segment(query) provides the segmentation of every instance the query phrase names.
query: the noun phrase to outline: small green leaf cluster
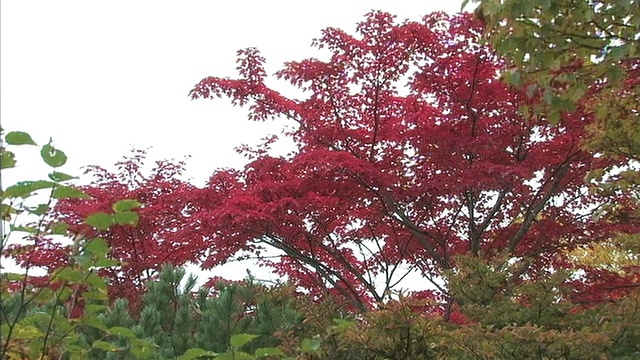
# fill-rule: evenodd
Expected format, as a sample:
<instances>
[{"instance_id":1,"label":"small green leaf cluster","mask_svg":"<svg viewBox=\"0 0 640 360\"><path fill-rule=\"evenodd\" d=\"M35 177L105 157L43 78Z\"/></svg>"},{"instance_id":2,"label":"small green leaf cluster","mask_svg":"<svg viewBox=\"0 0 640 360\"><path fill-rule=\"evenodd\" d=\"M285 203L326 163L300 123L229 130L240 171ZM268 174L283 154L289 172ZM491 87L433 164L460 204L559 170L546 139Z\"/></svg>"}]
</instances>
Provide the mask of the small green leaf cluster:
<instances>
[{"instance_id":1,"label":"small green leaf cluster","mask_svg":"<svg viewBox=\"0 0 640 360\"><path fill-rule=\"evenodd\" d=\"M135 226L138 222L139 218L138 214L132 210L141 206L141 205L137 200L127 199L117 201L112 207L113 214L101 212L94 213L87 217L86 222L89 225L94 227L99 230L105 230L114 225L131 225Z\"/></svg>"},{"instance_id":2,"label":"small green leaf cluster","mask_svg":"<svg viewBox=\"0 0 640 360\"><path fill-rule=\"evenodd\" d=\"M556 0L535 1L503 0L476 0L471 2L480 4L476 11L476 16L485 23L489 42L493 45L500 55L504 56L511 62L512 70L505 74L505 80L515 86L528 86L529 95L539 91L544 96L537 113L545 113L550 123L557 124L560 120L563 112L572 112L583 97L596 84L604 85L610 95L625 87L623 81L633 66L628 66L640 58L640 44L637 37L640 32L640 8L637 2L625 0L615 0L604 3L588 1ZM637 85L614 96L600 96L598 100L592 102L600 118L616 119L610 112L618 109L620 104L638 107L638 89ZM464 0L463 8L470 1Z\"/></svg>"},{"instance_id":3,"label":"small green leaf cluster","mask_svg":"<svg viewBox=\"0 0 640 360\"><path fill-rule=\"evenodd\" d=\"M54 147L52 141L41 147L40 155L44 163L52 168L52 172L48 174L48 180L33 180L21 181L1 189L2 204L0 210L0 216L2 220L10 224L10 231L18 231L35 234L44 230L32 225L17 225L16 214L30 214L37 217L43 216L50 210L52 202L57 199L80 198L90 198L87 194L67 184L71 180L75 177L56 170L67 162L67 158L64 152ZM4 137L3 145L0 151L0 168L5 171L15 167L17 163L14 151L9 147L27 145L38 146L29 134L17 131L7 133ZM49 194L46 201L35 205L29 204L28 200L36 195L41 190L48 190ZM55 235L60 235L65 233L66 228L63 224L49 223L47 231ZM5 249L10 233L2 233L1 250Z\"/></svg>"},{"instance_id":4,"label":"small green leaf cluster","mask_svg":"<svg viewBox=\"0 0 640 360\"><path fill-rule=\"evenodd\" d=\"M96 272L102 267L118 265L108 257L109 248L106 241L100 238L88 239L75 238L69 247L68 262L43 278L29 275L33 268L33 255L26 254L23 264L23 273L3 272L0 322L2 337L0 358L45 358L84 359L88 350L82 346L79 328L85 326L108 330L99 315L108 308L107 281ZM53 169L46 180L22 181L2 189L2 249L3 255L11 236L20 237L22 242L31 242L35 245L47 238L66 234L66 226L47 217L55 200L66 198L89 198L86 194L66 183L75 178L56 169L66 163L67 158L64 152L54 147L51 141L42 147L40 153L43 161ZM2 169L6 171L16 166L17 162L10 146L36 145L35 141L25 132L9 132L3 137L7 147L1 148ZM50 191L44 203L30 205L26 199L35 198L39 191L46 189ZM21 216L29 217L28 222L21 223ZM9 223L9 231L4 233L5 223Z\"/></svg>"}]
</instances>

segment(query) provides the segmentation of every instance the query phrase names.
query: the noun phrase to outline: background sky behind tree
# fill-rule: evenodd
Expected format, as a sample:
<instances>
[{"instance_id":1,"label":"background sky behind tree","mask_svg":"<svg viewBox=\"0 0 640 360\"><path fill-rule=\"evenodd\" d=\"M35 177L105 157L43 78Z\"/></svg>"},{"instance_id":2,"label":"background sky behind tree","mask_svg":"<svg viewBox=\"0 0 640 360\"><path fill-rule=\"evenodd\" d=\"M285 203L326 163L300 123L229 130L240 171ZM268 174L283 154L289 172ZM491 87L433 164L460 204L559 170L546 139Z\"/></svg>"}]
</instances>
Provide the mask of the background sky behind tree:
<instances>
[{"instance_id":1,"label":"background sky behind tree","mask_svg":"<svg viewBox=\"0 0 640 360\"><path fill-rule=\"evenodd\" d=\"M210 75L236 77L236 50L256 46L267 59L266 70L272 75L286 61L326 55L310 47L312 39L319 37L321 29L332 26L352 33L356 25L371 9L387 11L403 19L417 20L431 11L458 12L460 1L430 1L416 2L411 0L329 1L122 1L100 2L76 1L10 1L1 2L0 76L1 82L1 125L7 131L27 131L41 145L51 138L70 158L63 172L80 175L82 166L93 164L109 168L134 148L149 149L150 159L189 157L186 175L194 184L202 186L216 167L242 167L246 161L233 150L243 143L254 143L269 133L280 133L284 122L253 123L246 120L246 110L232 107L229 101L191 101L187 92L201 79ZM2 174L4 184L46 176L47 169L41 165L38 152L20 148L17 152L18 168ZM295 90L285 85L281 89L285 95L295 95ZM280 150L287 152L287 143L283 142Z\"/></svg>"},{"instance_id":2,"label":"background sky behind tree","mask_svg":"<svg viewBox=\"0 0 640 360\"><path fill-rule=\"evenodd\" d=\"M1 122L4 129L28 131L38 142L46 142L51 135L57 146L70 156L66 171L78 173L77 168L90 164L109 166L128 153L132 147L143 148L151 147L151 158L181 158L189 154L188 174L197 185L203 184L216 166L241 167L245 160L232 150L241 143L257 141L269 132L278 133L282 123L257 124L246 121L246 111L231 106L228 101L191 101L187 95L192 86L206 76L235 76L235 53L239 49L253 46L259 48L267 60L267 72L274 73L286 61L323 55L310 47L312 39L319 36L322 28L333 26L351 32L366 13L373 9L388 11L402 19L417 19L432 11L456 12L461 4L457 1L330 1L315 2L281 1L193 1L183 2L157 1L111 2L61 1L3 1L1 11ZM26 162L18 167L25 171Z\"/></svg>"}]
</instances>

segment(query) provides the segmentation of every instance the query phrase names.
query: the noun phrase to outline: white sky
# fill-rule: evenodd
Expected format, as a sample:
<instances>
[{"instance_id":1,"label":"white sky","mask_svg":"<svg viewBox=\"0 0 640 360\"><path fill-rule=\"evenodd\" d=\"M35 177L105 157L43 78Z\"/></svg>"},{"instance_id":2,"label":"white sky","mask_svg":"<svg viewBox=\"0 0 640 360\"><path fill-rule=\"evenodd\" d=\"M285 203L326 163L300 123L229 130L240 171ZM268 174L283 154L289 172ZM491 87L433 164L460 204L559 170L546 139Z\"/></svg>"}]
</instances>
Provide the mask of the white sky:
<instances>
[{"instance_id":1,"label":"white sky","mask_svg":"<svg viewBox=\"0 0 640 360\"><path fill-rule=\"evenodd\" d=\"M310 45L312 39L320 36L321 29L331 26L353 33L356 24L372 9L388 11L402 19L418 20L431 11L458 12L461 1L363 0L283 1L279 0L223 1L55 1L1 0L0 32L0 122L5 131L26 130L41 146L52 136L56 145L67 153L70 162L61 171L78 175L82 166L93 164L109 167L133 148L150 148L151 159L192 157L187 164L187 176L197 185L202 185L216 167L241 167L245 160L232 149L243 143L254 143L269 133L279 133L282 124L249 122L243 109L233 108L226 99L190 101L188 91L205 76L235 76L236 50L248 47L258 47L267 60L267 72L271 74L280 69L283 62L322 55ZM16 180L42 179L46 176L47 168L39 166L39 152L32 148L18 153L18 168L2 174L4 187Z\"/></svg>"},{"instance_id":2,"label":"white sky","mask_svg":"<svg viewBox=\"0 0 640 360\"><path fill-rule=\"evenodd\" d=\"M205 76L235 76L235 54L238 49L252 46L258 47L267 59L267 71L272 73L280 69L283 62L320 55L310 44L312 39L318 37L322 28L333 26L351 32L366 13L373 9L388 11L402 19L408 18L417 20L427 13L436 10L457 12L461 1L355 1L108 1L37 1L3 0L1 4L1 77L1 107L0 120L5 131L20 130L29 132L40 145L50 138L70 157L66 172L79 174L79 167L91 164L110 166L133 148L151 148L151 158L181 158L186 155L193 156L188 163L188 176L198 185L202 185L217 166L240 167L245 161L232 150L242 143L252 143L269 133L278 132L281 124L248 122L245 110L232 107L226 99L190 101L188 91ZM28 166L23 160L21 168Z\"/></svg>"}]
</instances>

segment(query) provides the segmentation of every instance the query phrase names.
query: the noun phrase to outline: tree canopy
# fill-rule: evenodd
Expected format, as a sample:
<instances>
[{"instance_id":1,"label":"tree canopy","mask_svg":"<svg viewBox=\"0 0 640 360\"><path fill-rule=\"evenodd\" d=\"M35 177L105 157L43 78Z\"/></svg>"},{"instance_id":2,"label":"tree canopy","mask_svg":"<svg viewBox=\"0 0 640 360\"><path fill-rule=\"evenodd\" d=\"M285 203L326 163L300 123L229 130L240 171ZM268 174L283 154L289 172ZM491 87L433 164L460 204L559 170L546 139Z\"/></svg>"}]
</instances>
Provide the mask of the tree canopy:
<instances>
[{"instance_id":1,"label":"tree canopy","mask_svg":"<svg viewBox=\"0 0 640 360\"><path fill-rule=\"evenodd\" d=\"M415 272L424 282L411 287L447 304L443 309L450 317L455 301L443 279L447 271L458 269L456 256L467 255L488 260L501 258L502 265L519 263L515 278L535 278L554 269L569 267L572 249L611 240L615 235L637 232L637 221L618 221L621 214L634 211L636 205L629 192L592 192L584 180L592 170L620 164L616 159L601 156L583 146L589 129L597 120L587 103L579 101L552 125L547 117L521 111L537 107L545 95L531 96L526 89L513 88L500 81L510 65L482 41L483 22L468 14L448 15L437 13L425 16L422 21L397 22L391 14L373 11L358 25L355 36L334 28L325 29L314 45L329 55L328 60L310 59L289 62L275 76L302 90L302 98L288 98L266 84L265 60L255 48L238 51L238 79L206 77L191 90L192 99L227 97L235 104L249 107L249 117L257 122L284 116L294 125L286 135L294 139L297 148L290 156L270 157L268 150L273 138L257 149L244 149L252 161L241 171L217 169L204 189L174 180L176 166L164 164L167 175L140 176L136 157L122 164L122 175L99 171L97 182L85 189L94 199L74 201L59 206L60 216L72 223L98 209L108 209L117 198L134 198L149 204L141 209L139 227L115 227L107 232L96 232L111 240L114 255L125 262L128 282L148 270L158 270L163 259L172 259L179 265L191 260L208 269L239 256L254 256L317 298L335 294L356 310L372 309L404 286L400 280ZM584 284L584 293L604 290L588 288L600 280L602 273ZM621 287L636 278L614 274ZM278 258L260 257L267 251L277 251Z\"/></svg>"},{"instance_id":2,"label":"tree canopy","mask_svg":"<svg viewBox=\"0 0 640 360\"><path fill-rule=\"evenodd\" d=\"M282 358L286 354L305 358L438 359L502 358L561 359L632 358L640 353L640 289L638 184L639 135L638 128L638 1L607 2L552 0L537 2L483 0L474 14L428 14L420 21L398 21L390 13L371 11L352 33L329 27L313 43L319 58L291 61L271 77L257 48L238 51L238 78L206 77L189 92L192 99L226 99L247 109L251 121L286 118L291 124L282 136L292 138L296 148L286 156L274 156L270 150L278 136L266 137L262 145L240 149L250 160L242 170L216 169L206 185L200 188L179 179L185 164L160 160L148 175L144 170L145 154L139 150L118 164L115 173L93 165L94 182L78 188L65 184L74 178L56 170L67 157L49 143L41 148L42 159L55 170L46 181L25 181L3 189L2 218L13 221L11 230L26 232L25 243L9 245L2 239L3 256L11 256L28 271L22 278L9 274L2 287L2 328L11 335L2 344L2 354L107 358ZM231 283L212 279L194 296L195 280L178 267L192 262L205 269L249 257L283 277L286 284ZM30 208L24 201L41 189L51 189L49 203ZM36 145L27 133L12 132L5 135L8 145ZM24 212L41 217L35 224L19 225L15 218ZM2 147L2 169L15 166L14 154ZM287 97L272 84L289 84L300 95ZM28 276L34 266L48 270L45 277ZM69 244L55 240L61 233L74 237Z\"/></svg>"}]
</instances>

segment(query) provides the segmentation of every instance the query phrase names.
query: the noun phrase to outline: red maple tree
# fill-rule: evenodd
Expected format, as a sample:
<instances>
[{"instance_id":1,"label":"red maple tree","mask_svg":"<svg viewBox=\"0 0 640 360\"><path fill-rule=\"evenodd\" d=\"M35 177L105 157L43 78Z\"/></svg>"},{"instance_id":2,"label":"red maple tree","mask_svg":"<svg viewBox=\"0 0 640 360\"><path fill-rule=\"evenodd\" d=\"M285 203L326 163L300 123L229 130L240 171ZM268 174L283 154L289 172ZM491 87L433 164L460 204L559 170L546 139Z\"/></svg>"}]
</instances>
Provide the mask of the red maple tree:
<instances>
[{"instance_id":1,"label":"red maple tree","mask_svg":"<svg viewBox=\"0 0 640 360\"><path fill-rule=\"evenodd\" d=\"M608 167L611 162L583 149L584 129L593 119L582 107L564 115L559 126L550 126L544 117L524 117L519 109L533 104L537 99L498 81L506 66L489 48L478 43L482 24L468 15L430 14L420 22L397 23L389 13L372 12L357 27L358 37L328 27L314 45L329 50L330 60L310 59L288 63L275 76L291 83L307 96L299 99L287 98L265 84L264 60L255 48L239 51L239 79L207 77L190 92L193 99L228 96L235 105L248 105L250 119L260 121L283 116L297 125L289 134L299 147L292 157L271 157L262 153L241 172L218 171L211 177L205 197L189 219L194 225L184 232L211 244L205 268L222 263L233 253L242 249L278 248L283 254L279 261L270 261L277 271L319 296L328 291L337 293L362 310L383 299L407 269L417 271L444 295L447 289L439 283L443 270L455 267L454 255L463 254L486 257L506 253L515 259L528 259L522 274L535 277L535 273L566 265L562 253L576 246L608 239L617 231L634 231L637 225L593 218L593 214L611 201L624 202L625 194L603 197L589 192L583 178L591 169Z\"/></svg>"},{"instance_id":2,"label":"red maple tree","mask_svg":"<svg viewBox=\"0 0 640 360\"><path fill-rule=\"evenodd\" d=\"M134 294L144 274L166 261L179 265L191 261L208 268L227 262L239 253L254 255L316 297L336 294L354 309L364 310L386 299L409 273L418 273L422 282L408 285L415 289L437 289L420 293L451 301L441 280L444 271L456 268L455 255L465 254L488 258L501 254L524 261L520 276L531 278L555 268L568 266L565 251L593 242L604 241L621 232L637 232L637 221L622 222L594 214L613 202L630 204L625 193L603 194L591 192L584 180L589 170L609 167L613 162L583 149L582 144L592 117L581 105L573 113L564 113L559 125L552 126L542 117L524 117L520 109L532 105L537 99L498 80L505 65L490 48L478 43L482 25L470 15L429 14L420 22L398 22L388 13L372 12L358 25L356 37L334 28L327 28L313 45L330 53L327 60L309 59L287 63L275 76L299 88L302 98L288 98L265 84L264 58L254 48L238 51L239 79L207 77L190 92L193 99L227 97L236 105L249 106L249 117L256 121L285 117L295 125L288 133L298 147L291 156L275 157L267 154L271 139L260 149L247 149L253 160L241 171L218 169L203 189L175 179L181 169L165 162L153 176L140 178L139 157L122 163L121 177L93 167L99 181L84 189L95 199L67 201L57 206L63 220L77 224L94 210L104 211L121 197L142 201L139 227L114 227L107 232L93 233L109 240L113 256L126 264L113 272L113 282L122 294ZM262 255L276 249L279 258Z\"/></svg>"},{"instance_id":3,"label":"red maple tree","mask_svg":"<svg viewBox=\"0 0 640 360\"><path fill-rule=\"evenodd\" d=\"M112 299L127 298L134 309L144 290L144 282L156 275L163 263L171 263L179 266L189 262L196 262L204 253L206 247L195 239L178 238L172 235L186 223L188 200L188 195L196 188L180 178L184 170L184 162L157 161L149 174L144 170L146 151L136 149L132 154L116 164L116 173L97 166L88 167L86 173L93 176L91 184L80 188L92 199L67 199L57 202L53 216L57 221L69 224L69 231L79 238L89 238L100 237L107 240L110 246L110 257L121 262L120 266L100 269L100 273L110 279L110 295ZM45 237L33 245L13 245L7 254L13 256L19 264L40 267L51 272L69 263L72 245ZM143 205L136 210L140 218L136 225L114 225L106 230L98 230L86 224L86 220L90 215L101 212L109 214L113 212L112 205L122 199L136 199Z\"/></svg>"}]
</instances>

